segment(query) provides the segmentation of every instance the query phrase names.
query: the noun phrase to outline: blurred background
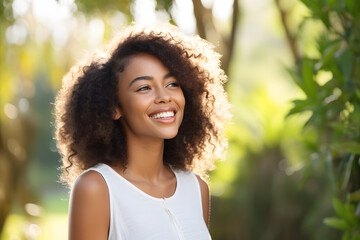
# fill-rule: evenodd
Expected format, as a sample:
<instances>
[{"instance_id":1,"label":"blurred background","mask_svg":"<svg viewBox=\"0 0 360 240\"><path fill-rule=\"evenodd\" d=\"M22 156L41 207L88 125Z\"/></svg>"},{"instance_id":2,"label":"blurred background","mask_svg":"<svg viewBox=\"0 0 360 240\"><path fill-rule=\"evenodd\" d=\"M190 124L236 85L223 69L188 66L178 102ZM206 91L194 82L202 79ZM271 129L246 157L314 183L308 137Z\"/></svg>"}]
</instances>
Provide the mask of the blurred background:
<instances>
[{"instance_id":1,"label":"blurred background","mask_svg":"<svg viewBox=\"0 0 360 240\"><path fill-rule=\"evenodd\" d=\"M229 149L226 160L217 162L217 169L210 173L212 200L210 231L214 240L253 239L269 240L276 239L360 239L360 176L359 163L360 146L359 79L360 59L359 22L360 4L351 0L332 1L326 0L107 0L1 0L0 11L0 240L40 239L67 239L68 189L58 182L60 161L54 138L53 99L61 85L63 75L77 62L103 46L123 27L134 21L140 25L155 24L159 21L169 21L190 35L197 34L213 43L222 55L222 67L227 73L229 80L225 87L233 107L233 120L227 131L229 138Z\"/></svg>"}]
</instances>

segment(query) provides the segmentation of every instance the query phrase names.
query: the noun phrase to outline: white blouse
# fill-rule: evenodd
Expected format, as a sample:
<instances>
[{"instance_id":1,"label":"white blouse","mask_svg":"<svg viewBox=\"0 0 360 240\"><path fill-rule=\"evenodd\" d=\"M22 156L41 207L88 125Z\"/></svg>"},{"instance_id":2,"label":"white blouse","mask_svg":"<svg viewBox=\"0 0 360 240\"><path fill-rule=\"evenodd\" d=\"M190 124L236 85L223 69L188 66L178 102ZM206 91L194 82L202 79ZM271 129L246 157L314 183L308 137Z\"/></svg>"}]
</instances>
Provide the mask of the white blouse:
<instances>
[{"instance_id":1,"label":"white blouse","mask_svg":"<svg viewBox=\"0 0 360 240\"><path fill-rule=\"evenodd\" d=\"M147 194L128 181L106 164L101 163L83 172L92 171L97 171L102 175L107 185L109 191L110 205L110 219L109 240L207 240L211 239L209 232L203 218L203 215L200 186L197 178L191 171L173 171L176 177L177 183L175 192L170 198L156 198Z\"/></svg>"}]
</instances>

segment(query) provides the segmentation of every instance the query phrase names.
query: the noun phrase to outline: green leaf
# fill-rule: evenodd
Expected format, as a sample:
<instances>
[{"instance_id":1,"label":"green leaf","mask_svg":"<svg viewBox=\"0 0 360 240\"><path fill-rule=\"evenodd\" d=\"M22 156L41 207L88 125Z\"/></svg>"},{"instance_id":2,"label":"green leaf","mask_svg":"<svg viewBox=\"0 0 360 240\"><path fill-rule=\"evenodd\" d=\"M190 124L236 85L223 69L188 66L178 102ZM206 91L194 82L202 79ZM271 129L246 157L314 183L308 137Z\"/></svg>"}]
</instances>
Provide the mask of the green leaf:
<instances>
[{"instance_id":1,"label":"green leaf","mask_svg":"<svg viewBox=\"0 0 360 240\"><path fill-rule=\"evenodd\" d=\"M347 230L351 228L346 222L345 220L337 218L325 218L324 220L324 224L325 224L331 227L342 230Z\"/></svg>"},{"instance_id":2,"label":"green leaf","mask_svg":"<svg viewBox=\"0 0 360 240\"><path fill-rule=\"evenodd\" d=\"M286 70L293 80L304 93L305 93L306 89L305 91L305 85L301 77L293 70L289 68L286 68Z\"/></svg>"},{"instance_id":3,"label":"green leaf","mask_svg":"<svg viewBox=\"0 0 360 240\"><path fill-rule=\"evenodd\" d=\"M312 65L309 59L305 59L303 63L302 73L305 87L305 94L311 99L316 99L317 91L317 84L315 80L314 79L314 75Z\"/></svg>"},{"instance_id":4,"label":"green leaf","mask_svg":"<svg viewBox=\"0 0 360 240\"><path fill-rule=\"evenodd\" d=\"M349 202L345 204L345 206L346 210L344 219L345 219L350 226L355 227L358 223L358 219L356 218L354 212L355 214L355 209L354 205L353 205Z\"/></svg>"},{"instance_id":5,"label":"green leaf","mask_svg":"<svg viewBox=\"0 0 360 240\"><path fill-rule=\"evenodd\" d=\"M341 56L341 66L345 81L348 83L350 83L350 78L352 66L352 54L349 48L344 51L344 52Z\"/></svg>"},{"instance_id":6,"label":"green leaf","mask_svg":"<svg viewBox=\"0 0 360 240\"><path fill-rule=\"evenodd\" d=\"M352 237L351 240L360 240L360 233L358 233Z\"/></svg>"},{"instance_id":7,"label":"green leaf","mask_svg":"<svg viewBox=\"0 0 360 240\"><path fill-rule=\"evenodd\" d=\"M313 160L312 161L311 163L306 166L304 170L302 175L300 185L299 183L299 188L302 189L306 183L307 181L310 177L315 168L317 167L320 162L320 158L318 157Z\"/></svg>"},{"instance_id":8,"label":"green leaf","mask_svg":"<svg viewBox=\"0 0 360 240\"><path fill-rule=\"evenodd\" d=\"M343 234L342 239L343 240L351 240L351 237L349 232L345 232L345 234Z\"/></svg>"},{"instance_id":9,"label":"green leaf","mask_svg":"<svg viewBox=\"0 0 360 240\"><path fill-rule=\"evenodd\" d=\"M359 189L354 192L350 194L350 201L360 202L360 189Z\"/></svg>"},{"instance_id":10,"label":"green leaf","mask_svg":"<svg viewBox=\"0 0 360 240\"><path fill-rule=\"evenodd\" d=\"M360 154L360 143L355 142L351 141L347 141L349 142L336 142L331 145L331 147L333 150L350 153L356 154Z\"/></svg>"},{"instance_id":11,"label":"green leaf","mask_svg":"<svg viewBox=\"0 0 360 240\"><path fill-rule=\"evenodd\" d=\"M339 41L334 41L333 44L332 44L325 49L322 55L324 55L323 56L320 63L319 68L319 69L322 68L326 67L330 64L329 63L333 61L333 56L336 51L340 48L341 42Z\"/></svg>"},{"instance_id":12,"label":"green leaf","mask_svg":"<svg viewBox=\"0 0 360 240\"><path fill-rule=\"evenodd\" d=\"M345 0L345 3L347 8L349 12L354 13L356 10L356 0Z\"/></svg>"},{"instance_id":13,"label":"green leaf","mask_svg":"<svg viewBox=\"0 0 360 240\"><path fill-rule=\"evenodd\" d=\"M349 157L347 156L345 157L344 157L338 165L337 170L336 178L338 179L339 178L343 175L343 170L344 172L345 165L349 159Z\"/></svg>"},{"instance_id":14,"label":"green leaf","mask_svg":"<svg viewBox=\"0 0 360 240\"><path fill-rule=\"evenodd\" d=\"M310 107L312 103L306 99L307 100L294 100L292 101L294 104L293 108L290 110L286 117L290 116L290 115L302 112L306 110L310 110L307 108Z\"/></svg>"},{"instance_id":15,"label":"green leaf","mask_svg":"<svg viewBox=\"0 0 360 240\"><path fill-rule=\"evenodd\" d=\"M325 162L326 171L329 179L330 180L330 184L334 192L336 191L336 182L333 169L332 155L330 154L329 153L326 157Z\"/></svg>"},{"instance_id":16,"label":"green leaf","mask_svg":"<svg viewBox=\"0 0 360 240\"><path fill-rule=\"evenodd\" d=\"M172 0L156 0L157 6L156 4L156 9L158 10L165 9L168 13L170 10L171 6L172 6L174 1Z\"/></svg>"},{"instance_id":17,"label":"green leaf","mask_svg":"<svg viewBox=\"0 0 360 240\"><path fill-rule=\"evenodd\" d=\"M343 123L336 122L332 122L331 124L330 122L330 126L337 132L343 133L342 132L344 131L344 127Z\"/></svg>"},{"instance_id":18,"label":"green leaf","mask_svg":"<svg viewBox=\"0 0 360 240\"><path fill-rule=\"evenodd\" d=\"M356 218L354 216L354 212L355 210L353 206L349 203L342 204L337 198L333 198L333 205L334 209L338 216L346 222L349 227L356 226L357 222Z\"/></svg>"},{"instance_id":19,"label":"green leaf","mask_svg":"<svg viewBox=\"0 0 360 240\"><path fill-rule=\"evenodd\" d=\"M345 190L347 186L350 179L351 171L352 171L352 167L355 156L355 154L351 154L349 159L348 160L345 165L345 168L344 177L341 189L344 190Z\"/></svg>"},{"instance_id":20,"label":"green leaf","mask_svg":"<svg viewBox=\"0 0 360 240\"><path fill-rule=\"evenodd\" d=\"M333 7L335 3L335 0L327 0L327 5L328 3L329 7Z\"/></svg>"},{"instance_id":21,"label":"green leaf","mask_svg":"<svg viewBox=\"0 0 360 240\"><path fill-rule=\"evenodd\" d=\"M317 114L318 116L317 112L314 112L313 110L313 112L309 119L305 122L304 127L305 128L311 125L312 123L315 127L317 125L314 123L317 119Z\"/></svg>"},{"instance_id":22,"label":"green leaf","mask_svg":"<svg viewBox=\"0 0 360 240\"><path fill-rule=\"evenodd\" d=\"M325 4L321 1L317 0L301 0L309 9L313 14L313 18L319 18L328 29L330 28L329 16L328 15L329 9L324 7Z\"/></svg>"},{"instance_id":23,"label":"green leaf","mask_svg":"<svg viewBox=\"0 0 360 240\"><path fill-rule=\"evenodd\" d=\"M334 197L332 201L334 209L338 216L339 216L343 218L344 218L344 213L346 210L342 203L341 203L339 199L335 198Z\"/></svg>"},{"instance_id":24,"label":"green leaf","mask_svg":"<svg viewBox=\"0 0 360 240\"><path fill-rule=\"evenodd\" d=\"M310 10L313 12L315 16L320 16L322 11L322 3L321 3L317 0L301 0L301 2L303 2L309 9Z\"/></svg>"},{"instance_id":25,"label":"green leaf","mask_svg":"<svg viewBox=\"0 0 360 240\"><path fill-rule=\"evenodd\" d=\"M351 118L353 122L356 126L360 126L360 106L358 104L354 104L354 110L355 111L351 112L350 120Z\"/></svg>"}]
</instances>

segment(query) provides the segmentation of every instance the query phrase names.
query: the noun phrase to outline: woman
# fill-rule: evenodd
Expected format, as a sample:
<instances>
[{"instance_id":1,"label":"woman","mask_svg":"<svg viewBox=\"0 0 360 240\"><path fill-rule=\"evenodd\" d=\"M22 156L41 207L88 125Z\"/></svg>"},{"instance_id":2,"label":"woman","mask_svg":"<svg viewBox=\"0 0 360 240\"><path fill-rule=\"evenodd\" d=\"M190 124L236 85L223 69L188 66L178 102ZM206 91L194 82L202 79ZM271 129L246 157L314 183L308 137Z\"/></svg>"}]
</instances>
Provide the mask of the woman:
<instances>
[{"instance_id":1,"label":"woman","mask_svg":"<svg viewBox=\"0 0 360 240\"><path fill-rule=\"evenodd\" d=\"M71 191L69 219L69 239L75 240L130 239L211 239L208 231L209 213L209 189L207 183L200 177L213 167L213 159L222 158L227 146L223 128L229 118L229 105L222 84L226 78L219 66L219 56L206 41L193 37L187 38L175 27L167 26L160 29L139 29L130 26L110 47L103 55L96 55L87 62L77 65L64 77L63 86L56 99L56 136L63 163L62 180L70 185Z\"/></svg>"}]
</instances>

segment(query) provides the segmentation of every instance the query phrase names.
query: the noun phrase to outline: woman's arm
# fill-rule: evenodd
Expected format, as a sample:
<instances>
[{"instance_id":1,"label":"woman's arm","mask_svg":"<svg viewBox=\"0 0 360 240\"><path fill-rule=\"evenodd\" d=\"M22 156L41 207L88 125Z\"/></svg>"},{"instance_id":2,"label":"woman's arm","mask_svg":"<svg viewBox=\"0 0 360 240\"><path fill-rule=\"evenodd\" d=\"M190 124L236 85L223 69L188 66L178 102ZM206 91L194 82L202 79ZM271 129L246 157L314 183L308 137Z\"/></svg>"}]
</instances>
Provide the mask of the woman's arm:
<instances>
[{"instance_id":1,"label":"woman's arm","mask_svg":"<svg viewBox=\"0 0 360 240\"><path fill-rule=\"evenodd\" d=\"M200 176L196 175L200 185L202 202L203 212L203 217L207 226L208 227L209 227L210 203L210 197L208 184L203 180Z\"/></svg>"},{"instance_id":2,"label":"woman's arm","mask_svg":"<svg viewBox=\"0 0 360 240\"><path fill-rule=\"evenodd\" d=\"M108 235L110 219L109 192L106 183L100 173L94 171L90 171L80 176L80 177L73 188L70 200L69 213L69 240L104 240L108 239Z\"/></svg>"}]
</instances>

